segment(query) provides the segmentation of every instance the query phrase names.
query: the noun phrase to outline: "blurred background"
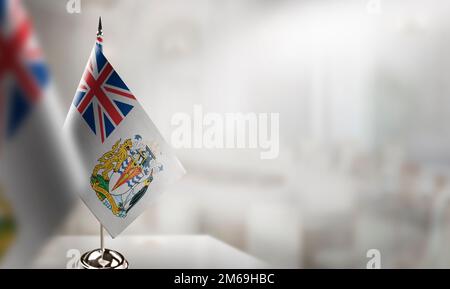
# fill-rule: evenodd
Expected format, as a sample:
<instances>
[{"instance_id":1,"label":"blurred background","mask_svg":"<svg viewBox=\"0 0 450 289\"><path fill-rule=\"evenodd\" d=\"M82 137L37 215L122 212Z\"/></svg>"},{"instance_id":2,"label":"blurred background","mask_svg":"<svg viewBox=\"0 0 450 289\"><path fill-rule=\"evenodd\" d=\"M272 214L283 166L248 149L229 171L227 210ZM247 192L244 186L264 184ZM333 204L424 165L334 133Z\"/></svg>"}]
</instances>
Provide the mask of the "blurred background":
<instances>
[{"instance_id":1,"label":"blurred background","mask_svg":"<svg viewBox=\"0 0 450 289\"><path fill-rule=\"evenodd\" d=\"M261 161L258 150L181 149L176 152L189 173L159 199L133 224L125 231L125 235L164 235L209 234L278 268L366 268L368 249L380 249L383 268L450 267L450 113L450 2L443 0L276 0L97 0L81 1L81 14L68 14L65 0L29 0L24 2L34 22L37 34L51 71L59 100L65 114L68 110L94 41L98 16L103 18L106 53L168 141L172 135L171 117L178 112L192 113L194 104L202 104L205 112L229 112L280 113L280 153L278 159ZM98 223L80 200L58 234L63 235L98 235Z\"/></svg>"}]
</instances>

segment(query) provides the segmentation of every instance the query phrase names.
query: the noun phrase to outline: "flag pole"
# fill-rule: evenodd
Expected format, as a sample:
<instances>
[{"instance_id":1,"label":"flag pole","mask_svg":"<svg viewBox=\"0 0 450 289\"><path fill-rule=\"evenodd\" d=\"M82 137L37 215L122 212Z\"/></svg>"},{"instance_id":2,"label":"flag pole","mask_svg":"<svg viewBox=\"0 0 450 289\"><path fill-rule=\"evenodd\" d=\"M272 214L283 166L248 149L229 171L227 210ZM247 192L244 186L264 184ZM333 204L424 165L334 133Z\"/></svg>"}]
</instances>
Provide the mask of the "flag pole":
<instances>
[{"instance_id":1,"label":"flag pole","mask_svg":"<svg viewBox=\"0 0 450 289\"><path fill-rule=\"evenodd\" d=\"M100 246L102 254L103 255L105 251L104 240L104 228L102 224L100 224Z\"/></svg>"},{"instance_id":2,"label":"flag pole","mask_svg":"<svg viewBox=\"0 0 450 289\"><path fill-rule=\"evenodd\" d=\"M100 51L103 51L103 28L102 19L100 16L99 19L97 34L97 43Z\"/></svg>"},{"instance_id":3,"label":"flag pole","mask_svg":"<svg viewBox=\"0 0 450 289\"><path fill-rule=\"evenodd\" d=\"M102 255L102 259L104 256L105 249L104 242L104 228L102 224L100 222L100 248ZM99 20L97 34L97 41L101 42L102 40L103 34L103 30L102 19L100 15Z\"/></svg>"}]
</instances>

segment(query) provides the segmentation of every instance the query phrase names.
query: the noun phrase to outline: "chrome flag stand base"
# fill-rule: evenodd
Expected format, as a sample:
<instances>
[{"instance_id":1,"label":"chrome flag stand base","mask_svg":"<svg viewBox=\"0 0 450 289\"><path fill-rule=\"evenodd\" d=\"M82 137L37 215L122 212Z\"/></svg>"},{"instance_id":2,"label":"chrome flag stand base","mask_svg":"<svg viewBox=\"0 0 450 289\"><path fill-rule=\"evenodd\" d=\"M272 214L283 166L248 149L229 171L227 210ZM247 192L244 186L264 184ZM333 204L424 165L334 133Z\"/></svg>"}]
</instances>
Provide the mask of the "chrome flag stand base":
<instances>
[{"instance_id":1,"label":"chrome flag stand base","mask_svg":"<svg viewBox=\"0 0 450 289\"><path fill-rule=\"evenodd\" d=\"M86 253L81 256L80 263L83 269L128 269L128 263L124 256L118 252L107 249L101 250L103 249L98 249Z\"/></svg>"},{"instance_id":2,"label":"chrome flag stand base","mask_svg":"<svg viewBox=\"0 0 450 289\"><path fill-rule=\"evenodd\" d=\"M104 241L103 226L101 226L100 230L101 248L86 253L81 256L80 261L82 268L87 269L128 269L129 264L123 255L116 251L104 248Z\"/></svg>"}]
</instances>

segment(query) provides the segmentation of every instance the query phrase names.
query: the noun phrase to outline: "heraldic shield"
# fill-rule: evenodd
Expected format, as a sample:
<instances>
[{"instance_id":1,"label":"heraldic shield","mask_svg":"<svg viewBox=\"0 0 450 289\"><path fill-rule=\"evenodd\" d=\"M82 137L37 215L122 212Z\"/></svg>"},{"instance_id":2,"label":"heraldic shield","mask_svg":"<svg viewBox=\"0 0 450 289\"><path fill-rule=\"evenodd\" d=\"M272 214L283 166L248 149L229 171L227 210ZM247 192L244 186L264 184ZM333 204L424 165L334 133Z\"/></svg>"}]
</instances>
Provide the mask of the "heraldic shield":
<instances>
[{"instance_id":1,"label":"heraldic shield","mask_svg":"<svg viewBox=\"0 0 450 289\"><path fill-rule=\"evenodd\" d=\"M95 192L99 200L116 216L125 219L127 215L133 208L144 196L157 174L163 170L163 165L158 161L157 156L158 151L157 144L153 144L151 148L145 143L140 135L136 135L132 138L122 140L118 140L113 146L111 150L98 159L98 164L94 167L91 178L91 186Z\"/></svg>"}]
</instances>

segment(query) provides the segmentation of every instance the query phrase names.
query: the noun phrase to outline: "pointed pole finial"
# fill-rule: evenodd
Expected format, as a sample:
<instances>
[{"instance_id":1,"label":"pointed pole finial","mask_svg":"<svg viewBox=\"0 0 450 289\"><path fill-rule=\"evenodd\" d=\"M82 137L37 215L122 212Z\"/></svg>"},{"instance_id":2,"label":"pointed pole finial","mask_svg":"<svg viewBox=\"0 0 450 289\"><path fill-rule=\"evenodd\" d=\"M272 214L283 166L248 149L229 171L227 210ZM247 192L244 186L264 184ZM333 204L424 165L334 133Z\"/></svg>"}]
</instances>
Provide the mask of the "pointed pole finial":
<instances>
[{"instance_id":1,"label":"pointed pole finial","mask_svg":"<svg viewBox=\"0 0 450 289\"><path fill-rule=\"evenodd\" d=\"M100 51L103 51L103 34L102 19L100 16L99 19L98 29L97 36L97 46Z\"/></svg>"},{"instance_id":2,"label":"pointed pole finial","mask_svg":"<svg viewBox=\"0 0 450 289\"><path fill-rule=\"evenodd\" d=\"M102 19L103 18L99 17L99 21L98 28L97 36L99 36L99 37L103 35L102 23Z\"/></svg>"}]
</instances>

